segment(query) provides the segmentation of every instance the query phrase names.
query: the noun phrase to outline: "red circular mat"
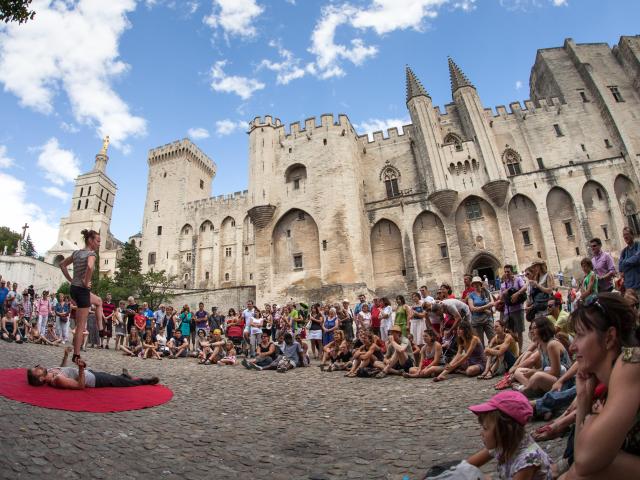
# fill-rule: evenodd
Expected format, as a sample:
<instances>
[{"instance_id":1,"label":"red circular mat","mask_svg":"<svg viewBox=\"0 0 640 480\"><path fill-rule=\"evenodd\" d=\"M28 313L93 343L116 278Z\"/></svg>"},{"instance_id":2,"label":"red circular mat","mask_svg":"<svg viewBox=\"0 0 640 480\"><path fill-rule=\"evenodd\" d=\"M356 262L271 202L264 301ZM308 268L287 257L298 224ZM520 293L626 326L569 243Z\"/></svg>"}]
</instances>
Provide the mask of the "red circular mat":
<instances>
[{"instance_id":1,"label":"red circular mat","mask_svg":"<svg viewBox=\"0 0 640 480\"><path fill-rule=\"evenodd\" d=\"M0 395L13 400L45 408L61 410L104 413L143 409L163 404L171 400L173 393L168 387L161 385L149 385L133 387L119 388L108 387L104 388L86 388L82 390L67 390L54 388L47 385L36 387L27 384L26 369L2 369L0 373Z\"/></svg>"}]
</instances>

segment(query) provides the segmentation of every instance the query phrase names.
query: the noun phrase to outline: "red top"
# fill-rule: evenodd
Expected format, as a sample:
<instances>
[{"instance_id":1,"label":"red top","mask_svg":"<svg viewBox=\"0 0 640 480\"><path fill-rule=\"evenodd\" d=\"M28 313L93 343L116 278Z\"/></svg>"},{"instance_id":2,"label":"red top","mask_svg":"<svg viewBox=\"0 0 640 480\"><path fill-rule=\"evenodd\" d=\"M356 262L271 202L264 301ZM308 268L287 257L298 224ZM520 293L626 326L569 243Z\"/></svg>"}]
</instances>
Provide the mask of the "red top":
<instances>
[{"instance_id":1,"label":"red top","mask_svg":"<svg viewBox=\"0 0 640 480\"><path fill-rule=\"evenodd\" d=\"M374 306L371 310L371 326L375 328L379 328L381 324L379 316L381 310L378 306Z\"/></svg>"},{"instance_id":2,"label":"red top","mask_svg":"<svg viewBox=\"0 0 640 480\"><path fill-rule=\"evenodd\" d=\"M472 286L470 286L463 291L462 296L462 300L466 300L466 299L469 294L470 293L474 291L474 287Z\"/></svg>"},{"instance_id":3,"label":"red top","mask_svg":"<svg viewBox=\"0 0 640 480\"><path fill-rule=\"evenodd\" d=\"M142 314L136 314L134 317L134 322L136 327L139 331L143 331L145 330L146 322L147 318Z\"/></svg>"},{"instance_id":4,"label":"red top","mask_svg":"<svg viewBox=\"0 0 640 480\"><path fill-rule=\"evenodd\" d=\"M115 304L104 301L103 304L103 313L105 317L107 317L112 314L115 309Z\"/></svg>"}]
</instances>

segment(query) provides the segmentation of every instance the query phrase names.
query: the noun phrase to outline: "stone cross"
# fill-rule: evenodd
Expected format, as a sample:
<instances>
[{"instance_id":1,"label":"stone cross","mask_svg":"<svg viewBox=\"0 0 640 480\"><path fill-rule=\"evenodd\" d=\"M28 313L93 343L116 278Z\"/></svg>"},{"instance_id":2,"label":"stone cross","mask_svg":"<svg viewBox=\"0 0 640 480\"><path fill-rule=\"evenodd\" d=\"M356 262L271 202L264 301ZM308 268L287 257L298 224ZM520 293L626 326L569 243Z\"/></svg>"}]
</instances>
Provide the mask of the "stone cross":
<instances>
[{"instance_id":1,"label":"stone cross","mask_svg":"<svg viewBox=\"0 0 640 480\"><path fill-rule=\"evenodd\" d=\"M26 236L26 231L29 227L27 223L25 221L25 225L21 227L23 232L21 237L18 241L17 243L16 254L18 256L23 254L22 243L24 240Z\"/></svg>"},{"instance_id":2,"label":"stone cross","mask_svg":"<svg viewBox=\"0 0 640 480\"><path fill-rule=\"evenodd\" d=\"M26 231L29 227L29 226L25 221L25 225L24 225L21 227L23 231L22 238L22 240L24 240L26 236Z\"/></svg>"}]
</instances>

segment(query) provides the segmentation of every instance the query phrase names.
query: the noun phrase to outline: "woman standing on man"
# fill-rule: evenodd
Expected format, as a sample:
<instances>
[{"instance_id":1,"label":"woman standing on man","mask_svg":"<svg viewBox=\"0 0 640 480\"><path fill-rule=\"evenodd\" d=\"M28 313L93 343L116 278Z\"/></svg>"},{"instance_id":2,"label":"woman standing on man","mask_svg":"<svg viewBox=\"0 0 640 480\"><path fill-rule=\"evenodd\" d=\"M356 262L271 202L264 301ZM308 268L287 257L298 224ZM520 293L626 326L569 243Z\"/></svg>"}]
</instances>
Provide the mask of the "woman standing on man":
<instances>
[{"instance_id":1,"label":"woman standing on man","mask_svg":"<svg viewBox=\"0 0 640 480\"><path fill-rule=\"evenodd\" d=\"M91 292L91 279L94 271L96 258L95 252L100 248L100 236L97 231L84 229L81 233L84 237L85 245L84 249L74 251L71 256L64 259L60 264L60 268L64 276L70 283L70 294L77 307L75 319L76 325L73 343L74 351L72 362L77 363L80 358L80 351L83 341L83 333L86 329L88 316L91 305L95 306L95 312L98 330L103 330L103 315L101 298ZM70 276L67 266L73 263L73 278Z\"/></svg>"}]
</instances>

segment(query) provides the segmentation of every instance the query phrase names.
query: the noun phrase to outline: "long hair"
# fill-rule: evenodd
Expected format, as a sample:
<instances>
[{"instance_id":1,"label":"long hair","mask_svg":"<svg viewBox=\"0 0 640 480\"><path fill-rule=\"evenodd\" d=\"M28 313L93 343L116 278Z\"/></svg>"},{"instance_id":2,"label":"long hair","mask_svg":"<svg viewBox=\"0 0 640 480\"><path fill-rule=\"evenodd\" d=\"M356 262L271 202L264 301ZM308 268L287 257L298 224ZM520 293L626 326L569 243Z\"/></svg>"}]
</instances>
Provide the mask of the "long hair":
<instances>
[{"instance_id":1,"label":"long hair","mask_svg":"<svg viewBox=\"0 0 640 480\"><path fill-rule=\"evenodd\" d=\"M29 385L34 386L41 386L45 384L45 381L41 380L33 371L34 370L30 368L28 369L27 370L27 380Z\"/></svg>"},{"instance_id":2,"label":"long hair","mask_svg":"<svg viewBox=\"0 0 640 480\"><path fill-rule=\"evenodd\" d=\"M517 451L525 434L525 427L507 415L498 410L478 414L479 423L486 428L487 424L492 425L495 430L496 449L499 453L498 458L498 463L503 464L511 460Z\"/></svg>"}]
</instances>

